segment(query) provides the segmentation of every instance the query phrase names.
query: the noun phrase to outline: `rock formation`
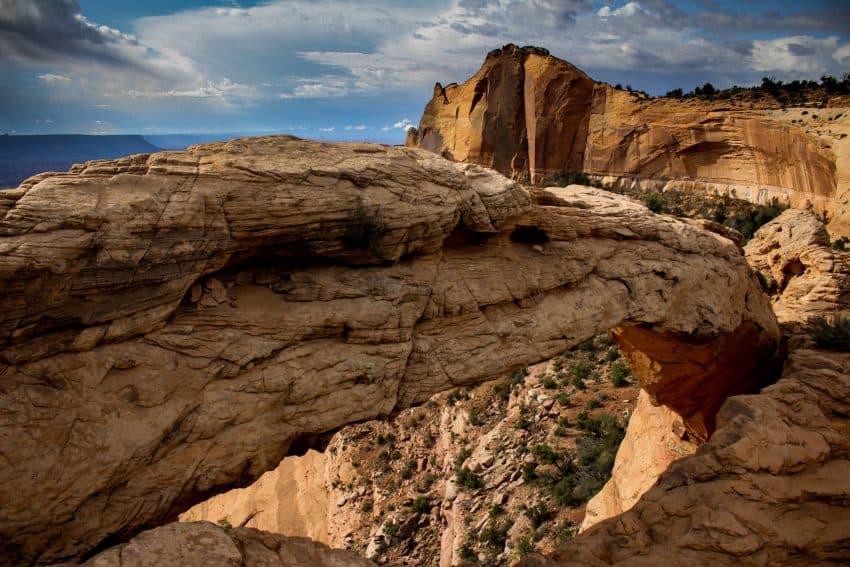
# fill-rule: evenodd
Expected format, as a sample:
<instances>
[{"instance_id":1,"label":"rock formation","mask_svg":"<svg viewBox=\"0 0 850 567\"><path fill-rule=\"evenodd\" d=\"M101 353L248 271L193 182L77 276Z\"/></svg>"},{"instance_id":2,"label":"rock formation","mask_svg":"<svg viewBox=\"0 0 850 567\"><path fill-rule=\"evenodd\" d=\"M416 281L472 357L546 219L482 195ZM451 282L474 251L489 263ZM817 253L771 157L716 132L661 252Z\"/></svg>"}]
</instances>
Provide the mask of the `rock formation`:
<instances>
[{"instance_id":1,"label":"rock formation","mask_svg":"<svg viewBox=\"0 0 850 567\"><path fill-rule=\"evenodd\" d=\"M116 545L99 553L83 563L83 567L180 567L199 566L232 567L250 566L275 567L367 567L375 565L351 552L332 549L306 538L288 537L266 533L250 528L224 528L205 522L191 523L173 523L141 533L125 544Z\"/></svg>"},{"instance_id":2,"label":"rock formation","mask_svg":"<svg viewBox=\"0 0 850 567\"><path fill-rule=\"evenodd\" d=\"M765 202L774 197L800 207L811 205L830 214L833 230L850 236L850 140L845 139L850 128L850 112L828 111L828 116L737 108L725 101L657 99L644 100L631 93L594 81L573 65L549 55L545 50L509 45L489 53L481 69L463 84L436 85L433 98L426 106L418 129L409 131L407 145L424 148L455 160L482 164L517 178L538 182L568 170L597 175L614 184L640 182L648 187L699 190Z\"/></svg>"},{"instance_id":3,"label":"rock formation","mask_svg":"<svg viewBox=\"0 0 850 567\"><path fill-rule=\"evenodd\" d=\"M118 543L167 520L210 494L252 481L287 455L322 441L317 436L348 423L388 415L454 385L475 383L552 355L615 325L627 351L631 360L641 360L638 377L655 399L680 413L694 438L705 438L713 426L714 412L728 394L752 391L770 378L779 332L768 299L734 243L693 223L655 214L628 199L589 189L560 189L534 197L496 173L468 164L455 164L420 150L360 144L333 145L270 136L84 164L67 173L38 176L4 195L0 232L0 410L4 466L0 471L0 555L10 563L71 560ZM674 361L645 341L694 347L694 357ZM741 345L748 345L750 359L741 359Z\"/></svg>"},{"instance_id":4,"label":"rock formation","mask_svg":"<svg viewBox=\"0 0 850 567\"><path fill-rule=\"evenodd\" d=\"M696 444L688 440L680 417L665 406L653 406L646 392L641 392L637 405L630 419L625 438L619 448L611 478L597 495L588 503L581 527L583 531L604 520L618 515L631 508L656 482L659 476L676 460L692 454L696 449Z\"/></svg>"},{"instance_id":5,"label":"rock formation","mask_svg":"<svg viewBox=\"0 0 850 567\"><path fill-rule=\"evenodd\" d=\"M850 562L850 436L850 353L819 350L805 329L810 316L847 314L847 264L850 254L830 250L824 241L825 227L809 212L789 210L760 230L747 249L748 259L767 273L783 276L775 287L777 310L788 333L789 354L781 379L758 394L730 397L719 411L715 434L692 456L675 461L627 512L598 523L551 557L532 556L520 564L526 566L642 564L781 565L842 565Z\"/></svg>"},{"instance_id":6,"label":"rock formation","mask_svg":"<svg viewBox=\"0 0 850 567\"><path fill-rule=\"evenodd\" d=\"M790 209L760 229L745 248L747 259L754 268L760 271L774 299L774 308L779 322L799 332L809 318L820 315L830 315L850 311L850 255L830 248L830 238L825 227L815 215L808 211Z\"/></svg>"},{"instance_id":7,"label":"rock formation","mask_svg":"<svg viewBox=\"0 0 850 567\"><path fill-rule=\"evenodd\" d=\"M335 433L325 451L288 457L250 486L214 496L179 516L182 521L223 521L287 535L306 536L337 548L351 549L383 565L451 566L475 555L483 565L510 565L532 546L539 551L553 551L561 540L575 532L584 507L583 499L590 498L596 486L585 484L576 491L575 502L558 499L547 474L556 474L552 466L539 462L528 449L543 443L564 458L576 455L584 481L605 468L618 449L610 452L602 437L584 427L582 416L607 423L606 434L625 421L633 408L640 388L634 383L614 382L611 372L623 364L606 333L550 360L498 380L435 395L423 405L400 412L396 417L347 426ZM581 367L591 369L580 387L571 381ZM647 436L638 450L648 449L652 456L665 446L647 447L656 439ZM505 534L505 540L483 537L494 524ZM465 466L478 482L461 482L458 471ZM537 478L522 474L531 462ZM642 404L655 411L667 408L653 408L644 395ZM580 456L594 454L593 462Z\"/></svg>"}]
</instances>

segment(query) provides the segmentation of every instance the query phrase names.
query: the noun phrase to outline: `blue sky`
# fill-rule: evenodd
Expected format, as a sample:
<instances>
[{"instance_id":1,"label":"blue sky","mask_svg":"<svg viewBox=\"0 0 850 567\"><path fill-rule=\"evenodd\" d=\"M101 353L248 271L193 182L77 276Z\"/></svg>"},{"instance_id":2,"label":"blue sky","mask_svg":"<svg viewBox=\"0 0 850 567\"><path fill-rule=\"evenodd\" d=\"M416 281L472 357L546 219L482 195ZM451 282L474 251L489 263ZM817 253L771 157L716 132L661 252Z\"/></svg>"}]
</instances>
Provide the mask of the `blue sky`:
<instances>
[{"instance_id":1,"label":"blue sky","mask_svg":"<svg viewBox=\"0 0 850 567\"><path fill-rule=\"evenodd\" d=\"M840 76L850 70L850 0L769 1L755 0L431 0L427 1L369 0L354 1L308 0L246 1L242 0L0 0L0 133L58 133L287 132L310 138L375 140L400 144L407 126L417 123L435 82L461 82L476 71L488 51L509 42L538 45L579 66L595 78L660 94L678 86L688 90L708 80L719 87L754 84L766 75L782 79Z\"/></svg>"}]
</instances>

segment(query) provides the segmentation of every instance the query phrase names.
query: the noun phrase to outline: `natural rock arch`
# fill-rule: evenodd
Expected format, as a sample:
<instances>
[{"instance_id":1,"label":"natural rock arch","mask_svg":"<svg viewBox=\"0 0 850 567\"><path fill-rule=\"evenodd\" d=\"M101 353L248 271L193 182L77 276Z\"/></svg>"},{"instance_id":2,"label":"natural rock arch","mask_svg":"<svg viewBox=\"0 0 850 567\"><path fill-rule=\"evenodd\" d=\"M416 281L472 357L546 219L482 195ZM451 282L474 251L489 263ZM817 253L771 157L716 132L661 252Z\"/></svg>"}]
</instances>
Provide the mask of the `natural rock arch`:
<instances>
[{"instance_id":1,"label":"natural rock arch","mask_svg":"<svg viewBox=\"0 0 850 567\"><path fill-rule=\"evenodd\" d=\"M736 244L700 224L657 215L625 198L586 188L554 189L533 195L494 172L470 165L454 164L420 150L360 144L333 145L270 136L76 166L70 173L37 176L0 199L0 437L3 449L0 553L12 561L47 562L84 556L162 522L210 494L251 481L311 437L355 421L386 415L455 385L477 382L552 355L612 326L641 382L654 398L681 413L694 436L705 439L722 400L731 393L753 391L773 374L779 332L767 299ZM511 237L519 227L534 227L535 241Z\"/></svg>"}]
</instances>

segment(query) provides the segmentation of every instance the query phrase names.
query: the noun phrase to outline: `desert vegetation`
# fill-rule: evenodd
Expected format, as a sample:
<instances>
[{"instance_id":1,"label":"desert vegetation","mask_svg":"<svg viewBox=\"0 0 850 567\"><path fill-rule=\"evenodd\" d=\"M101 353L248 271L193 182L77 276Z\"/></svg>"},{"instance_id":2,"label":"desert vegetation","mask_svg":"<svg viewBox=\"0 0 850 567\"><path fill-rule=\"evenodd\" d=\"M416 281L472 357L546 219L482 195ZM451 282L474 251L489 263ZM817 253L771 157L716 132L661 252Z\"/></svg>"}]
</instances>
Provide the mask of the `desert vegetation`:
<instances>
[{"instance_id":1,"label":"desert vegetation","mask_svg":"<svg viewBox=\"0 0 850 567\"><path fill-rule=\"evenodd\" d=\"M545 185L566 186L572 184L577 184L599 188L620 194L624 194L641 201L653 212L670 214L685 218L695 218L711 220L740 232L744 242L748 241L760 227L772 220L789 207L775 198L764 204L757 204L728 195L712 195L690 191L670 190L662 191L651 189L627 189L604 184L597 178L581 172L565 171L542 183ZM835 249L842 249L846 244L846 239L837 239L834 244Z\"/></svg>"},{"instance_id":2,"label":"desert vegetation","mask_svg":"<svg viewBox=\"0 0 850 567\"><path fill-rule=\"evenodd\" d=\"M611 338L605 333L581 343L547 362L530 368L520 368L495 381L470 388L458 388L437 396L421 407L407 410L391 421L375 421L344 429L336 459L349 463L336 469L354 471L351 476L340 475L333 490L346 495L346 508L359 516L350 547L384 564L399 565L412 561L419 565L439 564L441 527L435 516L446 498L451 499L454 518L458 518L456 554L470 565L507 565L533 551L550 551L576 533L587 502L608 481L638 390L629 367Z\"/></svg>"}]
</instances>

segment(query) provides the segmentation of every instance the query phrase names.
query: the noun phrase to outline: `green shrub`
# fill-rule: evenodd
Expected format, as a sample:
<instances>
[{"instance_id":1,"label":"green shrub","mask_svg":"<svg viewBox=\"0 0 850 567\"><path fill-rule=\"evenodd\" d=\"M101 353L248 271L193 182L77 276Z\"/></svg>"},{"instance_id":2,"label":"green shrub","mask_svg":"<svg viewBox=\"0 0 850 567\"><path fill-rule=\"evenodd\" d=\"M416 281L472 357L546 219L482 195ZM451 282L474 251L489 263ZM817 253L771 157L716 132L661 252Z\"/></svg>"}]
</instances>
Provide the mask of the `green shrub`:
<instances>
[{"instance_id":1,"label":"green shrub","mask_svg":"<svg viewBox=\"0 0 850 567\"><path fill-rule=\"evenodd\" d=\"M612 362L620 358L620 352L617 346L613 346L606 351L605 360L608 362Z\"/></svg>"},{"instance_id":2,"label":"green shrub","mask_svg":"<svg viewBox=\"0 0 850 567\"><path fill-rule=\"evenodd\" d=\"M480 540L492 548L499 550L503 549L507 538L507 534L513 524L510 520L502 521L498 521L491 517L491 520L481 533Z\"/></svg>"},{"instance_id":3,"label":"green shrub","mask_svg":"<svg viewBox=\"0 0 850 567\"><path fill-rule=\"evenodd\" d=\"M850 351L850 317L837 315L830 318L824 317L814 317L808 321L810 330L815 341L818 347L830 350L843 351Z\"/></svg>"},{"instance_id":4,"label":"green shrub","mask_svg":"<svg viewBox=\"0 0 850 567\"><path fill-rule=\"evenodd\" d=\"M475 490L481 488L483 484L479 476L466 467L463 467L456 472L456 480L460 488L467 490Z\"/></svg>"},{"instance_id":5,"label":"green shrub","mask_svg":"<svg viewBox=\"0 0 850 567\"><path fill-rule=\"evenodd\" d=\"M511 387L509 383L505 381L500 381L493 385L493 393L503 401L508 401L510 396Z\"/></svg>"},{"instance_id":6,"label":"green shrub","mask_svg":"<svg viewBox=\"0 0 850 567\"><path fill-rule=\"evenodd\" d=\"M346 227L342 240L344 245L350 248L369 250L374 252L379 244L385 231L383 224L378 213L368 209L362 198L358 195L356 209L349 223Z\"/></svg>"},{"instance_id":7,"label":"green shrub","mask_svg":"<svg viewBox=\"0 0 850 567\"><path fill-rule=\"evenodd\" d=\"M580 380L585 380L592 374L593 368L588 362L581 360L572 365L570 372L571 376Z\"/></svg>"},{"instance_id":8,"label":"green shrub","mask_svg":"<svg viewBox=\"0 0 850 567\"><path fill-rule=\"evenodd\" d=\"M588 410L592 410L601 407L602 404L600 399L596 398L593 398L587 402L586 406Z\"/></svg>"},{"instance_id":9,"label":"green shrub","mask_svg":"<svg viewBox=\"0 0 850 567\"><path fill-rule=\"evenodd\" d=\"M519 414L517 421L514 425L515 429L528 430L531 425L531 423L528 417L528 408L524 405L520 407Z\"/></svg>"},{"instance_id":10,"label":"green shrub","mask_svg":"<svg viewBox=\"0 0 850 567\"><path fill-rule=\"evenodd\" d=\"M778 216L789 207L774 197L767 205L750 205L746 211L741 211L737 212L725 220L723 224L739 231L744 237L744 242L750 240L758 229Z\"/></svg>"},{"instance_id":11,"label":"green shrub","mask_svg":"<svg viewBox=\"0 0 850 567\"><path fill-rule=\"evenodd\" d=\"M368 513L372 511L373 509L374 504L372 499L365 499L362 504L360 509L364 512Z\"/></svg>"},{"instance_id":12,"label":"green shrub","mask_svg":"<svg viewBox=\"0 0 850 567\"><path fill-rule=\"evenodd\" d=\"M429 513L431 509L431 504L428 498L424 496L418 496L412 501L411 508L413 512L419 515Z\"/></svg>"},{"instance_id":13,"label":"green shrub","mask_svg":"<svg viewBox=\"0 0 850 567\"><path fill-rule=\"evenodd\" d=\"M565 186L573 184L596 187L601 187L601 183L592 179L586 174L582 172L571 171L565 170L556 176L552 181L552 185L564 187Z\"/></svg>"},{"instance_id":14,"label":"green shrub","mask_svg":"<svg viewBox=\"0 0 850 567\"><path fill-rule=\"evenodd\" d=\"M524 514L528 517L532 524L533 528L537 528L553 517L553 513L546 507L544 503L541 502L529 507L524 510Z\"/></svg>"},{"instance_id":15,"label":"green shrub","mask_svg":"<svg viewBox=\"0 0 850 567\"><path fill-rule=\"evenodd\" d=\"M519 557L524 557L535 550L535 545L529 535L523 535L518 539L517 544L517 550Z\"/></svg>"},{"instance_id":16,"label":"green shrub","mask_svg":"<svg viewBox=\"0 0 850 567\"><path fill-rule=\"evenodd\" d=\"M523 385L525 382L525 378L528 376L529 372L527 368L520 369L522 370L515 371L510 374L509 379L511 387L515 387L519 385Z\"/></svg>"},{"instance_id":17,"label":"green shrub","mask_svg":"<svg viewBox=\"0 0 850 567\"><path fill-rule=\"evenodd\" d=\"M556 389L558 386L557 382L550 376L546 375L543 379L542 384L545 389Z\"/></svg>"},{"instance_id":18,"label":"green shrub","mask_svg":"<svg viewBox=\"0 0 850 567\"><path fill-rule=\"evenodd\" d=\"M460 559L468 562L472 562L477 560L477 556L474 550L470 544L467 542L460 547L459 551L459 555Z\"/></svg>"},{"instance_id":19,"label":"green shrub","mask_svg":"<svg viewBox=\"0 0 850 567\"><path fill-rule=\"evenodd\" d=\"M611 365L610 372L611 381L614 386L618 388L628 385L628 377L630 374L630 370L626 363L621 360L617 360Z\"/></svg>"},{"instance_id":20,"label":"green shrub","mask_svg":"<svg viewBox=\"0 0 850 567\"><path fill-rule=\"evenodd\" d=\"M479 418L478 412L476 408L471 408L468 412L468 420L471 426L479 426L483 425L483 421Z\"/></svg>"},{"instance_id":21,"label":"green shrub","mask_svg":"<svg viewBox=\"0 0 850 567\"><path fill-rule=\"evenodd\" d=\"M849 238L842 236L832 241L831 244L832 248L839 251L846 251L850 242Z\"/></svg>"},{"instance_id":22,"label":"green shrub","mask_svg":"<svg viewBox=\"0 0 850 567\"><path fill-rule=\"evenodd\" d=\"M537 463L530 462L532 463L524 463L522 470L522 475L523 481L527 484L532 483L538 479L537 468L538 467Z\"/></svg>"},{"instance_id":23,"label":"green shrub","mask_svg":"<svg viewBox=\"0 0 850 567\"><path fill-rule=\"evenodd\" d=\"M567 407L571 404L571 399L569 394L565 392L559 392L556 397L556 401L563 407Z\"/></svg>"},{"instance_id":24,"label":"green shrub","mask_svg":"<svg viewBox=\"0 0 850 567\"><path fill-rule=\"evenodd\" d=\"M658 192L651 191L644 194L643 201L649 210L655 213L661 213L665 211L665 204L663 195Z\"/></svg>"}]
</instances>

